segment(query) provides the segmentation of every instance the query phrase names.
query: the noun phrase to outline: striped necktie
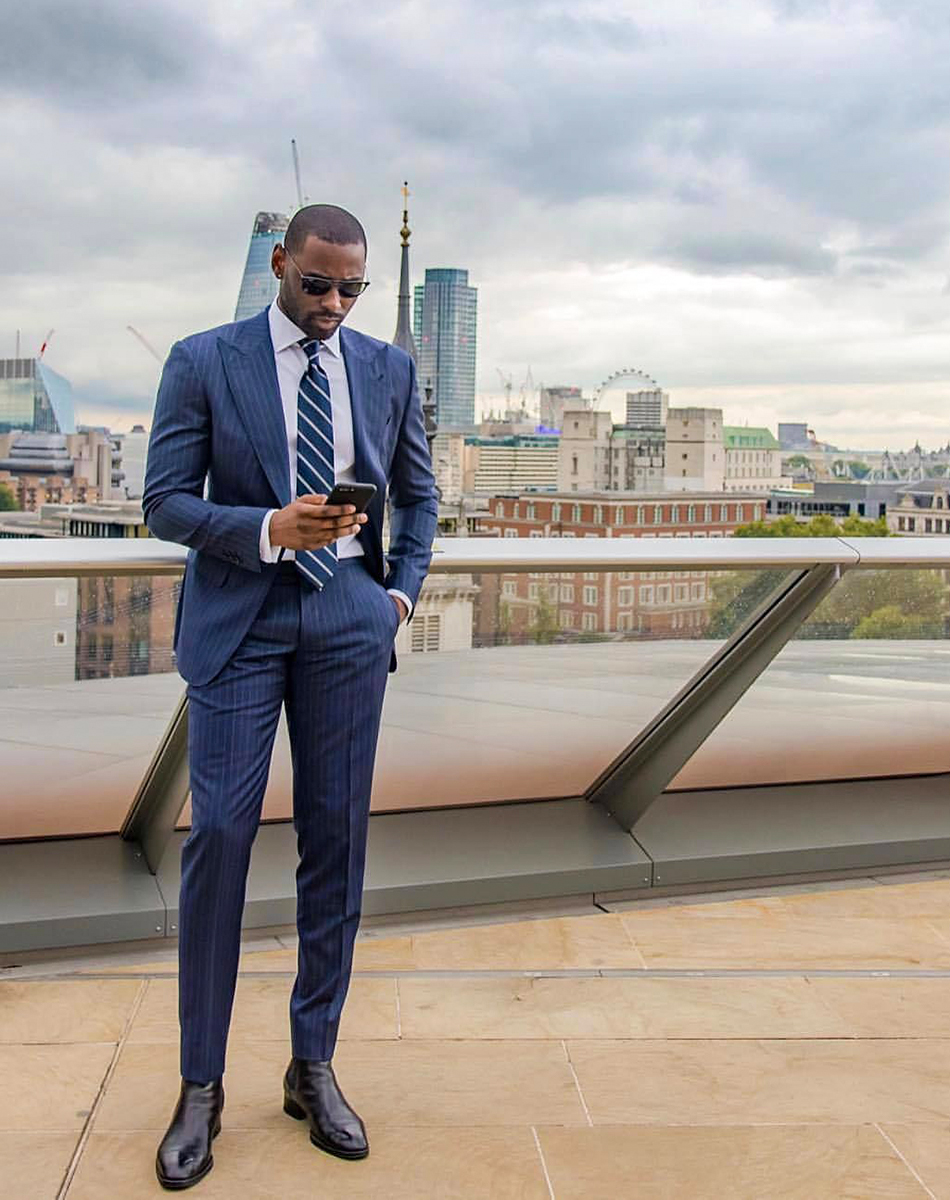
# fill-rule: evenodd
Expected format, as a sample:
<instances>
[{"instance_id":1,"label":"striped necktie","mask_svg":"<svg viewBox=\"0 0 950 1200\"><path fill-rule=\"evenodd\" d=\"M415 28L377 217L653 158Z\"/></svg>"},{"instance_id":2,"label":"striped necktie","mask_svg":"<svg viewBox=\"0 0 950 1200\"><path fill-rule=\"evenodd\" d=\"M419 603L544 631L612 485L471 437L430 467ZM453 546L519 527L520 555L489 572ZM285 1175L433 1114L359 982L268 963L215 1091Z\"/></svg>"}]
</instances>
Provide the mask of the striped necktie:
<instances>
[{"instance_id":1,"label":"striped necktie","mask_svg":"<svg viewBox=\"0 0 950 1200\"><path fill-rule=\"evenodd\" d=\"M309 365L299 384L297 406L297 496L319 493L329 495L335 481L332 412L329 381L319 362L319 341L315 339L299 342L307 356ZM337 566L336 543L313 550L297 550L295 558L297 569L319 590L332 578Z\"/></svg>"}]
</instances>

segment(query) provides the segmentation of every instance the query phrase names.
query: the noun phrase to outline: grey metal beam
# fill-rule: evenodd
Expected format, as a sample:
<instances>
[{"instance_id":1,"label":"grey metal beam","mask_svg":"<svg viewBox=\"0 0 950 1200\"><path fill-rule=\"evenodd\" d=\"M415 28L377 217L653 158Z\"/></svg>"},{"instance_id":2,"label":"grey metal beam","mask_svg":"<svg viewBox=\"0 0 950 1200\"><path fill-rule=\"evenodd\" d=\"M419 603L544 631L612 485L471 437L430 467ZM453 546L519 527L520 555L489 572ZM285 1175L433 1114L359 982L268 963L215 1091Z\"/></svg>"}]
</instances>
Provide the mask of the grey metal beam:
<instances>
[{"instance_id":1,"label":"grey metal beam","mask_svg":"<svg viewBox=\"0 0 950 1200\"><path fill-rule=\"evenodd\" d=\"M120 832L122 839L140 843L150 872L155 875L174 832L175 826L188 797L190 786L187 750L187 697L183 694L179 701L131 805Z\"/></svg>"},{"instance_id":2,"label":"grey metal beam","mask_svg":"<svg viewBox=\"0 0 950 1200\"><path fill-rule=\"evenodd\" d=\"M839 565L821 564L797 575L790 583L766 601L650 723L598 779L587 793L589 800L604 807L626 830L631 830L697 750L840 578Z\"/></svg>"}]
</instances>

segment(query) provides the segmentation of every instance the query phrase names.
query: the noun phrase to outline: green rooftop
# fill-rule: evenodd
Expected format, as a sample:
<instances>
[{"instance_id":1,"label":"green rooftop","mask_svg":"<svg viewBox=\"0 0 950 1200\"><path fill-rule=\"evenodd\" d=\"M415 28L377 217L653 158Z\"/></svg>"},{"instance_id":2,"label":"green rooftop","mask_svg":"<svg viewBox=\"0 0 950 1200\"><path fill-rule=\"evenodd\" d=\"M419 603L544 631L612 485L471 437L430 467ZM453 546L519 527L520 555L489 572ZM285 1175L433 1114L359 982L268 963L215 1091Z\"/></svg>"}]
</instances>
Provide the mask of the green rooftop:
<instances>
[{"instance_id":1,"label":"green rooftop","mask_svg":"<svg viewBox=\"0 0 950 1200\"><path fill-rule=\"evenodd\" d=\"M747 427L723 426L723 439L726 450L748 449L753 450L777 450L781 448L777 438L765 427Z\"/></svg>"}]
</instances>

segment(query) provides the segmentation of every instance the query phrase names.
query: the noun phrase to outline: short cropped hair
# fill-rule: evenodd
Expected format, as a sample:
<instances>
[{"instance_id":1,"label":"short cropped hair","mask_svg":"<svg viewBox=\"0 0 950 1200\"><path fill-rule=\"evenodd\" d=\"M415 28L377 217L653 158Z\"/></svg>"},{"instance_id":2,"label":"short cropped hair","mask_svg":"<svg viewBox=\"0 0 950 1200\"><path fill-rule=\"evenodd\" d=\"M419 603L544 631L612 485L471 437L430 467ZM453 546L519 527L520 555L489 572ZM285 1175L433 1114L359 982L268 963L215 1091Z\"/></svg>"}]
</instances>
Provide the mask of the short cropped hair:
<instances>
[{"instance_id":1,"label":"short cropped hair","mask_svg":"<svg viewBox=\"0 0 950 1200\"><path fill-rule=\"evenodd\" d=\"M315 236L326 242L337 245L347 245L362 244L364 251L368 248L365 231L356 217L341 207L327 204L314 204L300 208L293 216L284 237L284 245L291 254L302 251L308 237Z\"/></svg>"}]
</instances>

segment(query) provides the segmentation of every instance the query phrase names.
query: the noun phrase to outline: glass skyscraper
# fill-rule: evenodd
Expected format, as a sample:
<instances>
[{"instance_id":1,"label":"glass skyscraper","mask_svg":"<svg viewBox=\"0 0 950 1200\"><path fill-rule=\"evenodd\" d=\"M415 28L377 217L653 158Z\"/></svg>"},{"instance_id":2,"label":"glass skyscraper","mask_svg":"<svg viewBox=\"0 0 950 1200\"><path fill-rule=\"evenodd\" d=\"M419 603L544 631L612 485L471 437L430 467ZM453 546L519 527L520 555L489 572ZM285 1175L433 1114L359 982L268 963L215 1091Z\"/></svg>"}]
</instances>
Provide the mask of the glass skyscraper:
<instances>
[{"instance_id":1,"label":"glass skyscraper","mask_svg":"<svg viewBox=\"0 0 950 1200\"><path fill-rule=\"evenodd\" d=\"M281 243L288 226L288 217L283 213L259 212L255 220L235 313L234 320L242 320L254 316L274 300L278 292L278 282L271 269L271 257L274 246Z\"/></svg>"},{"instance_id":2,"label":"glass skyscraper","mask_svg":"<svg viewBox=\"0 0 950 1200\"><path fill-rule=\"evenodd\" d=\"M425 282L415 288L415 339L418 355L418 376L421 390L431 381L438 425L443 432L447 427L472 427L475 421L475 385L477 289L468 284L468 270L440 268L425 271Z\"/></svg>"},{"instance_id":3,"label":"glass skyscraper","mask_svg":"<svg viewBox=\"0 0 950 1200\"><path fill-rule=\"evenodd\" d=\"M0 434L15 430L66 434L75 432L74 402L71 383L36 358L0 359Z\"/></svg>"}]
</instances>

